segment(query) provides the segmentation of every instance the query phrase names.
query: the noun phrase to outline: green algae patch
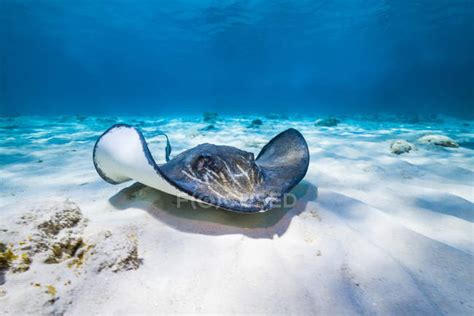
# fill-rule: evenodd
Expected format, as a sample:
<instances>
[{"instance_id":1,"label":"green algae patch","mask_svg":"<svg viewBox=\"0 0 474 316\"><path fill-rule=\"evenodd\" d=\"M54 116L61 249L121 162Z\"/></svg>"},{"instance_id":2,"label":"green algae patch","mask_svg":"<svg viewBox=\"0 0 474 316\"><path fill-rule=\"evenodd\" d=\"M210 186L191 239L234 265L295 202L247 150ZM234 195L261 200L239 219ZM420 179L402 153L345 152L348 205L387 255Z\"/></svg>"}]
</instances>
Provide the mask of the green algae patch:
<instances>
[{"instance_id":1,"label":"green algae patch","mask_svg":"<svg viewBox=\"0 0 474 316\"><path fill-rule=\"evenodd\" d=\"M27 253L23 253L20 255L14 252L13 244L8 244L8 247L5 243L0 243L0 270L10 270L14 273L23 272L29 270L32 261Z\"/></svg>"},{"instance_id":2,"label":"green algae patch","mask_svg":"<svg viewBox=\"0 0 474 316\"><path fill-rule=\"evenodd\" d=\"M32 261L30 257L29 257L27 253L23 253L21 256L21 258L24 264L28 264L28 265L32 263Z\"/></svg>"},{"instance_id":3,"label":"green algae patch","mask_svg":"<svg viewBox=\"0 0 474 316\"><path fill-rule=\"evenodd\" d=\"M56 288L52 285L46 285L46 293L52 296L53 297L55 297L57 293L57 292Z\"/></svg>"},{"instance_id":4,"label":"green algae patch","mask_svg":"<svg viewBox=\"0 0 474 316\"><path fill-rule=\"evenodd\" d=\"M8 270L11 266L12 262L16 260L18 257L13 251L11 246L10 245L8 246L3 243L0 242L0 270Z\"/></svg>"},{"instance_id":5,"label":"green algae patch","mask_svg":"<svg viewBox=\"0 0 474 316\"><path fill-rule=\"evenodd\" d=\"M70 238L64 241L56 243L51 246L50 254L44 263L51 264L59 263L63 261L71 258L76 257L80 254L80 249L84 247L85 243L83 242L82 238Z\"/></svg>"},{"instance_id":6,"label":"green algae patch","mask_svg":"<svg viewBox=\"0 0 474 316\"><path fill-rule=\"evenodd\" d=\"M71 268L77 268L81 267L84 263L85 261L86 255L94 246L93 244L89 245L87 245L84 243L83 242L83 247L80 248L77 252L76 256L68 263L68 267Z\"/></svg>"},{"instance_id":7,"label":"green algae patch","mask_svg":"<svg viewBox=\"0 0 474 316\"><path fill-rule=\"evenodd\" d=\"M12 268L12 272L16 273L28 271L32 262L32 261L28 254L26 253L24 253L19 256L20 261L19 262L15 262L15 266Z\"/></svg>"}]
</instances>

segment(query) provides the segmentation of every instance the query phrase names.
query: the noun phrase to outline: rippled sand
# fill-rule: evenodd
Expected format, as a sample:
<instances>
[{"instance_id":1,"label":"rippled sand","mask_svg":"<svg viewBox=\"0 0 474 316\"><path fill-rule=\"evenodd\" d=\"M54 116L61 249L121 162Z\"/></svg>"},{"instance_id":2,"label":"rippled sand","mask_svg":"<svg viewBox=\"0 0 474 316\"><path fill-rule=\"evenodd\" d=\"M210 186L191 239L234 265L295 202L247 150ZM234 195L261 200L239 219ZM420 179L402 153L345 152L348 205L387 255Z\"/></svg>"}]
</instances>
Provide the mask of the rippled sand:
<instances>
[{"instance_id":1,"label":"rippled sand","mask_svg":"<svg viewBox=\"0 0 474 316\"><path fill-rule=\"evenodd\" d=\"M106 270L99 272L90 268L95 259L86 255L82 266L70 268L68 260L48 265L35 259L26 272L3 272L0 277L0 313L41 312L64 312L72 314L105 313L330 313L429 313L474 314L474 214L473 201L474 157L472 147L474 136L474 123L445 117L442 122L403 123L394 119L343 118L338 127L316 127L312 118L269 119L262 116L263 126L248 128L254 117L224 117L213 123L215 130L201 130L209 126L198 117L179 118L141 117L17 117L0 119L0 223L14 223L25 212L37 208L45 210L68 199L78 206L88 223L81 233L86 243L102 232L109 231L114 236L132 236L138 252L137 268L121 271ZM194 208L189 204L178 208L175 198L138 184L129 183L113 186L98 177L92 163L92 147L98 136L116 122L130 123L142 129L156 161L164 162L164 143L157 131L168 133L173 149L173 155L204 142L234 146L256 153L276 134L290 127L300 130L310 146L311 162L305 180L293 190L299 200L293 208L277 209L261 214L236 214L210 208ZM460 148L446 148L417 143L418 138L428 134L446 135L461 144ZM416 150L400 155L390 153L390 144L399 138L416 144ZM11 237L6 230L0 232L0 242L8 242ZM55 293L48 292L47 285L54 285ZM107 256L99 251L93 256Z\"/></svg>"}]
</instances>

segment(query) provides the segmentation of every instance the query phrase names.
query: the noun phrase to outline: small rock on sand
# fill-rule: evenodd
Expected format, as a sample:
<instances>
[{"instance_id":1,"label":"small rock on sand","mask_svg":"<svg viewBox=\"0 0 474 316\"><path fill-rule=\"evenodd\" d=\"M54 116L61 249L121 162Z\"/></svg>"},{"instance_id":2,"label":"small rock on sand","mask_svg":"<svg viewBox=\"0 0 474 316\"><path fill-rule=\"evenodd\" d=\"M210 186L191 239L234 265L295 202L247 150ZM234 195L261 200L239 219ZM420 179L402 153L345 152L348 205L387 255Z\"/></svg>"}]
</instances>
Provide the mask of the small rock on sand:
<instances>
[{"instance_id":1,"label":"small rock on sand","mask_svg":"<svg viewBox=\"0 0 474 316\"><path fill-rule=\"evenodd\" d=\"M262 120L258 119L255 119L255 121L254 119L248 127L249 128L257 128L261 126L262 124L263 126L263 124Z\"/></svg>"},{"instance_id":2,"label":"small rock on sand","mask_svg":"<svg viewBox=\"0 0 474 316\"><path fill-rule=\"evenodd\" d=\"M104 270L109 270L113 272L117 272L129 270L134 270L139 268L141 261L138 255L138 240L135 233L123 231L115 233L109 231L105 231L91 237L90 240L92 246L90 249L89 257L86 269L96 272L101 272Z\"/></svg>"},{"instance_id":3,"label":"small rock on sand","mask_svg":"<svg viewBox=\"0 0 474 316\"><path fill-rule=\"evenodd\" d=\"M207 125L206 127L200 129L200 131L205 131L203 132L210 131L216 131L217 129L212 123L211 125Z\"/></svg>"},{"instance_id":4,"label":"small rock on sand","mask_svg":"<svg viewBox=\"0 0 474 316\"><path fill-rule=\"evenodd\" d=\"M337 126L340 122L338 119L334 118L326 118L324 119L319 119L313 124L316 126L332 127Z\"/></svg>"},{"instance_id":5,"label":"small rock on sand","mask_svg":"<svg viewBox=\"0 0 474 316\"><path fill-rule=\"evenodd\" d=\"M414 145L404 140L397 140L393 142L390 147L392 153L399 155L405 153L407 153L414 149L415 147Z\"/></svg>"},{"instance_id":6,"label":"small rock on sand","mask_svg":"<svg viewBox=\"0 0 474 316\"><path fill-rule=\"evenodd\" d=\"M455 141L448 137L443 135L427 135L418 139L418 142L428 144L433 144L437 146L446 147L456 148L460 146Z\"/></svg>"},{"instance_id":7,"label":"small rock on sand","mask_svg":"<svg viewBox=\"0 0 474 316\"><path fill-rule=\"evenodd\" d=\"M212 112L204 112L203 115L203 121L206 122L212 123L216 121L218 117L218 113Z\"/></svg>"}]
</instances>

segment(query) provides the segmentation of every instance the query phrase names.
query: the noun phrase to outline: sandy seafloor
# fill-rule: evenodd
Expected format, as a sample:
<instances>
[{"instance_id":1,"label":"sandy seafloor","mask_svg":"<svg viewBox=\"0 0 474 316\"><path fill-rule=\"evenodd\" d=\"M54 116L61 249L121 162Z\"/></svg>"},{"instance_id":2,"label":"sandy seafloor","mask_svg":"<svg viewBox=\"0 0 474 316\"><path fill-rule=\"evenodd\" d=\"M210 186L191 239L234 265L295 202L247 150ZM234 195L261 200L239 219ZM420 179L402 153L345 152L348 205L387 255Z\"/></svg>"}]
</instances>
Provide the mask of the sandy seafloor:
<instances>
[{"instance_id":1,"label":"sandy seafloor","mask_svg":"<svg viewBox=\"0 0 474 316\"><path fill-rule=\"evenodd\" d=\"M105 314L202 313L315 314L474 314L474 259L473 156L474 122L443 118L443 122L402 123L396 120L344 118L337 127L314 127L314 118L269 119L262 116L263 124L260 128L247 128L254 117L223 117L215 123L216 131L199 131L208 125L199 117L177 118L147 117L26 117L0 118L0 241L9 245L18 256L29 252L27 271L5 271L0 274L0 314L51 313L78 315ZM92 148L98 136L115 122L130 123L142 129L156 161L164 162L164 143L157 131L166 132L170 137L174 154L205 142L235 146L255 153L277 133L291 127L300 130L309 144L311 160L307 176L293 191L299 198L295 207L256 214L237 214L211 208L177 207L174 197L137 184L127 183L115 186L105 182L97 175L92 162ZM41 220L64 208L73 208L72 203L81 209L81 222L71 224L68 231L46 235L38 231ZM57 262L44 263L50 247L62 233L82 240L78 250L57 258ZM428 134L448 135L463 146L457 148L444 148L416 143L418 138ZM417 150L398 156L390 152L390 143L399 138L415 143ZM46 237L46 248L27 245Z\"/></svg>"}]
</instances>

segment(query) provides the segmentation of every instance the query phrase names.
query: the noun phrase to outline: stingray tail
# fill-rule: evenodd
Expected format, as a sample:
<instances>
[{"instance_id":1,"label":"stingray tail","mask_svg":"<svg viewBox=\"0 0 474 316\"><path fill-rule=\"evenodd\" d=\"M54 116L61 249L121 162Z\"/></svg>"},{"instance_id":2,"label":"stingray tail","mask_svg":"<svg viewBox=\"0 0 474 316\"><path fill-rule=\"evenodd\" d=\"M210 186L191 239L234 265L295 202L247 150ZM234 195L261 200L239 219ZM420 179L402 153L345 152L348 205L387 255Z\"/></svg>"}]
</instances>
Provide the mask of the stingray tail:
<instances>
[{"instance_id":1,"label":"stingray tail","mask_svg":"<svg viewBox=\"0 0 474 316\"><path fill-rule=\"evenodd\" d=\"M119 184L136 178L136 175L151 172L156 168L156 164L151 155L145 140L143 136L139 130L129 125L123 124L118 124L113 126L101 135L94 146L93 155L93 159L94 165L99 175L106 181L113 184ZM168 140L166 152L168 157L171 148Z\"/></svg>"}]
</instances>

